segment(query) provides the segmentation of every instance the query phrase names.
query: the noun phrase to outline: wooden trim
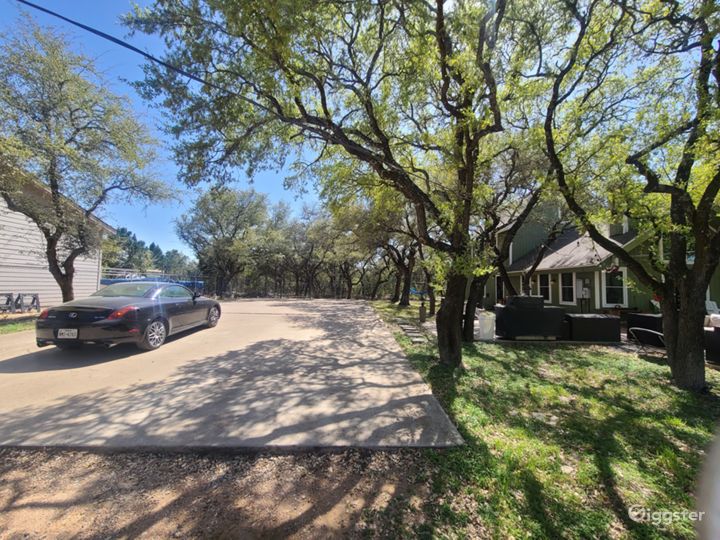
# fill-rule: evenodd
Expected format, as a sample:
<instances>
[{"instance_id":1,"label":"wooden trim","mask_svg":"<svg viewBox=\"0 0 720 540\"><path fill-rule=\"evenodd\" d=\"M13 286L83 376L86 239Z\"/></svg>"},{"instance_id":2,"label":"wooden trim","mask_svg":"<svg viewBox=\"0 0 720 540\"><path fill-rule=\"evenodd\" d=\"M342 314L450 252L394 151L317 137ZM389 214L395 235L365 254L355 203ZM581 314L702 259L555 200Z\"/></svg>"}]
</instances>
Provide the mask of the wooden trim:
<instances>
[{"instance_id":1,"label":"wooden trim","mask_svg":"<svg viewBox=\"0 0 720 540\"><path fill-rule=\"evenodd\" d=\"M600 309L600 304L601 300L600 293L601 295L600 280L599 271L596 270L594 273L594 278L595 300L595 309L598 310Z\"/></svg>"},{"instance_id":2,"label":"wooden trim","mask_svg":"<svg viewBox=\"0 0 720 540\"><path fill-rule=\"evenodd\" d=\"M549 298L548 300L544 300L544 303L548 304L552 304L552 283L551 274L535 274L535 280L537 295L539 296L541 295L540 290L540 285L539 280L541 275L543 276L547 276L548 280Z\"/></svg>"},{"instance_id":3,"label":"wooden trim","mask_svg":"<svg viewBox=\"0 0 720 540\"><path fill-rule=\"evenodd\" d=\"M627 267L619 267L619 271L622 272L623 278L623 285L622 289L623 293L623 302L620 304L611 304L606 302L606 270L602 270L601 275L601 299L603 308L612 308L618 306L624 308L628 308L628 299Z\"/></svg>"},{"instance_id":4,"label":"wooden trim","mask_svg":"<svg viewBox=\"0 0 720 540\"><path fill-rule=\"evenodd\" d=\"M561 272L557 274L558 286L558 299L560 305L570 305L577 306L577 289L576 291L577 283L576 272ZM562 274L572 274L572 281L573 301L563 301L562 296L563 287L562 282Z\"/></svg>"}]
</instances>

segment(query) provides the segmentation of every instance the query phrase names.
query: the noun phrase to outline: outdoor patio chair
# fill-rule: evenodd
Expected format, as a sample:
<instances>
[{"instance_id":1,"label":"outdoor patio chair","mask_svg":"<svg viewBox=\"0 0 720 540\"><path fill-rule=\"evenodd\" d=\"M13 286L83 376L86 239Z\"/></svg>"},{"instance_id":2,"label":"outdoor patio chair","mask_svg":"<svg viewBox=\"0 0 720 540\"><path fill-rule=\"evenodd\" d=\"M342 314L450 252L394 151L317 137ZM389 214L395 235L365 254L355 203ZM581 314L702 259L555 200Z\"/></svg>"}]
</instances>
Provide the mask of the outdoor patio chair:
<instances>
[{"instance_id":1,"label":"outdoor patio chair","mask_svg":"<svg viewBox=\"0 0 720 540\"><path fill-rule=\"evenodd\" d=\"M628 330L628 335L631 340L637 343L643 353L656 352L660 350L663 352L663 359L667 354L664 347L666 347L663 333L645 328L637 327L630 327Z\"/></svg>"},{"instance_id":2,"label":"outdoor patio chair","mask_svg":"<svg viewBox=\"0 0 720 540\"><path fill-rule=\"evenodd\" d=\"M716 364L720 364L720 328L716 327L714 328L706 328L704 332L704 341L706 357L706 361Z\"/></svg>"},{"instance_id":3,"label":"outdoor patio chair","mask_svg":"<svg viewBox=\"0 0 720 540\"><path fill-rule=\"evenodd\" d=\"M34 310L41 312L40 308L39 293L18 293L15 299L14 306L16 311L21 313L25 313Z\"/></svg>"},{"instance_id":4,"label":"outdoor patio chair","mask_svg":"<svg viewBox=\"0 0 720 540\"><path fill-rule=\"evenodd\" d=\"M0 300L0 312L6 312L13 313L15 312L14 295L13 293L0 293L0 299L5 298L4 301Z\"/></svg>"},{"instance_id":5,"label":"outdoor patio chair","mask_svg":"<svg viewBox=\"0 0 720 540\"><path fill-rule=\"evenodd\" d=\"M705 317L704 326L707 327L720 327L720 310L716 302L708 300L705 303L707 316Z\"/></svg>"}]
</instances>

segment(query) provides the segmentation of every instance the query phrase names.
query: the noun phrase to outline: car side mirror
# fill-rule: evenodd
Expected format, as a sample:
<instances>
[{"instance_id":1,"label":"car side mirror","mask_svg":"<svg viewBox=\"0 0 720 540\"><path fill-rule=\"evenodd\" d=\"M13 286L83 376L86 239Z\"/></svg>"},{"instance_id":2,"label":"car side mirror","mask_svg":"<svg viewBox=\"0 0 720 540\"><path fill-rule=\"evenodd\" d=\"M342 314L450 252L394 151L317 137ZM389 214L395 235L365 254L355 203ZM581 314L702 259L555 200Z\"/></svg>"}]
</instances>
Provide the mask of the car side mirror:
<instances>
[{"instance_id":1,"label":"car side mirror","mask_svg":"<svg viewBox=\"0 0 720 540\"><path fill-rule=\"evenodd\" d=\"M195 300L201 296L202 295L198 292L193 292L193 294L192 299Z\"/></svg>"}]
</instances>

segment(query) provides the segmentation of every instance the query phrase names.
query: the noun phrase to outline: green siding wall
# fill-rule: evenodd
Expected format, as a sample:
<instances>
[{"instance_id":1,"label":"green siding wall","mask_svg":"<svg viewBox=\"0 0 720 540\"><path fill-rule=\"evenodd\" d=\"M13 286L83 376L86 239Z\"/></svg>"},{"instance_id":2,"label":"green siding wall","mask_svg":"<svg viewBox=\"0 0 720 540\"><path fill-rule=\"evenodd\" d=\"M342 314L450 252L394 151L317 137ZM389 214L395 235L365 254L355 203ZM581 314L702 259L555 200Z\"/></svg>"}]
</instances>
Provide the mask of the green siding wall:
<instances>
[{"instance_id":1,"label":"green siding wall","mask_svg":"<svg viewBox=\"0 0 720 540\"><path fill-rule=\"evenodd\" d=\"M554 202L546 202L533 209L532 213L519 229L514 238L512 244L512 254L513 262L530 253L546 240L549 232L557 220L558 212L558 205ZM502 239L503 232L500 236Z\"/></svg>"},{"instance_id":2,"label":"green siding wall","mask_svg":"<svg viewBox=\"0 0 720 540\"><path fill-rule=\"evenodd\" d=\"M653 293L643 286L631 271L628 271L628 279L629 283L628 290L628 309L636 309L641 312L651 312L655 311L651 303L653 297Z\"/></svg>"},{"instance_id":3,"label":"green siding wall","mask_svg":"<svg viewBox=\"0 0 720 540\"><path fill-rule=\"evenodd\" d=\"M531 252L547 239L548 231L543 227L533 223L526 223L517 232L512 244L512 249L513 261L517 260Z\"/></svg>"},{"instance_id":4,"label":"green siding wall","mask_svg":"<svg viewBox=\"0 0 720 540\"><path fill-rule=\"evenodd\" d=\"M567 272L537 272L533 277L532 294L539 294L537 286L537 275L550 275L551 291L551 302L547 305L561 306L569 312L582 312L586 313L595 311L595 303L594 276L592 271L574 271L575 302L571 304L565 304L560 302L560 292L561 274ZM580 298L577 285L577 280L582 280L583 284L583 288L587 288L590 295L588 298Z\"/></svg>"}]
</instances>

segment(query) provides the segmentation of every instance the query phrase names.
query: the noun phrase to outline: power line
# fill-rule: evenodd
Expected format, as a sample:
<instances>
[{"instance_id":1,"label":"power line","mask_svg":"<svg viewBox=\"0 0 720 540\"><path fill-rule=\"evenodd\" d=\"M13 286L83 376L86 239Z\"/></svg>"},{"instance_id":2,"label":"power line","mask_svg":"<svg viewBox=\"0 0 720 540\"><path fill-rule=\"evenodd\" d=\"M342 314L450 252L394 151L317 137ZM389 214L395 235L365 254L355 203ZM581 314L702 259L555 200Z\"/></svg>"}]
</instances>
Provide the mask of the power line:
<instances>
[{"instance_id":1,"label":"power line","mask_svg":"<svg viewBox=\"0 0 720 540\"><path fill-rule=\"evenodd\" d=\"M62 20L111 42L143 56L147 59L192 80L220 91L225 92L234 93L225 88L203 79L184 70L166 62L120 39L89 26L64 16L58 13L25 0L16 0L20 3L47 14Z\"/></svg>"}]
</instances>

